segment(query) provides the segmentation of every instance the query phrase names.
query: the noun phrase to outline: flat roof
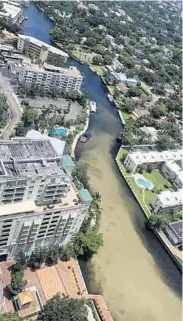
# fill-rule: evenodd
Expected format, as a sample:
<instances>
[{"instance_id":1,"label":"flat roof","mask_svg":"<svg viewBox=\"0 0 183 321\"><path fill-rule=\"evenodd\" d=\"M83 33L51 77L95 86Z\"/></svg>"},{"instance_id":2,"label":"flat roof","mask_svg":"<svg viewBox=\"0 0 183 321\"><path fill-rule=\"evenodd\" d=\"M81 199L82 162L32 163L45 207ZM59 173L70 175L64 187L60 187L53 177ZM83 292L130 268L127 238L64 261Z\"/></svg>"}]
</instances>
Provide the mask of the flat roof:
<instances>
[{"instance_id":1,"label":"flat roof","mask_svg":"<svg viewBox=\"0 0 183 321\"><path fill-rule=\"evenodd\" d=\"M61 140L57 138L44 135L40 133L40 132L33 129L32 129L27 132L26 137L30 138L31 139L45 139L50 141L58 156L62 156L65 146L65 141Z\"/></svg>"},{"instance_id":2,"label":"flat roof","mask_svg":"<svg viewBox=\"0 0 183 321\"><path fill-rule=\"evenodd\" d=\"M169 191L164 191L157 195L157 197L163 206L165 207L179 205L182 203L183 199L183 189L178 190L173 192L168 190Z\"/></svg>"},{"instance_id":3,"label":"flat roof","mask_svg":"<svg viewBox=\"0 0 183 321\"><path fill-rule=\"evenodd\" d=\"M36 38L31 36L23 35L19 34L18 37L23 39L24 40L28 39L28 40L36 45L41 47L43 46L47 47L50 52L60 55L67 57L69 57L69 55L65 52L51 45L49 45L46 43Z\"/></svg>"},{"instance_id":4,"label":"flat roof","mask_svg":"<svg viewBox=\"0 0 183 321\"><path fill-rule=\"evenodd\" d=\"M12 19L16 17L19 13L21 10L21 8L16 6L16 5L11 4L7 3L3 3L3 9L7 12L8 16L10 15ZM3 13L1 12L0 12L1 15Z\"/></svg>"},{"instance_id":5,"label":"flat roof","mask_svg":"<svg viewBox=\"0 0 183 321\"><path fill-rule=\"evenodd\" d=\"M81 77L82 80L83 78L80 72L75 66L71 66L68 68L56 67L56 66L45 63L41 66L34 64L33 64L29 62L23 62L22 66L25 68L27 69L25 70L41 73L49 73L47 72L54 73L63 74L70 77Z\"/></svg>"},{"instance_id":6,"label":"flat roof","mask_svg":"<svg viewBox=\"0 0 183 321\"><path fill-rule=\"evenodd\" d=\"M15 203L11 203L9 204L0 205L0 216L7 215L15 214L19 213L32 212L36 210L36 205L34 201L32 200L26 200L24 201L19 202Z\"/></svg>"},{"instance_id":7,"label":"flat roof","mask_svg":"<svg viewBox=\"0 0 183 321\"><path fill-rule=\"evenodd\" d=\"M169 224L169 225L173 231L177 234L179 238L182 238L182 230L183 220L181 220L174 222Z\"/></svg>"},{"instance_id":8,"label":"flat roof","mask_svg":"<svg viewBox=\"0 0 183 321\"><path fill-rule=\"evenodd\" d=\"M49 139L40 139L34 140L27 138L23 137L21 138L15 138L10 141L0 141L0 153L1 167L0 178L9 177L24 177L30 175L32 176L54 174L52 175L60 174L64 174L64 172L60 165L60 158L51 143Z\"/></svg>"},{"instance_id":9,"label":"flat roof","mask_svg":"<svg viewBox=\"0 0 183 321\"><path fill-rule=\"evenodd\" d=\"M128 158L129 157L137 164L157 162L173 161L182 160L183 158L183 150L181 149L177 150L169 150L160 152L156 151L142 152L144 151L138 151L131 153L128 154Z\"/></svg>"}]
</instances>

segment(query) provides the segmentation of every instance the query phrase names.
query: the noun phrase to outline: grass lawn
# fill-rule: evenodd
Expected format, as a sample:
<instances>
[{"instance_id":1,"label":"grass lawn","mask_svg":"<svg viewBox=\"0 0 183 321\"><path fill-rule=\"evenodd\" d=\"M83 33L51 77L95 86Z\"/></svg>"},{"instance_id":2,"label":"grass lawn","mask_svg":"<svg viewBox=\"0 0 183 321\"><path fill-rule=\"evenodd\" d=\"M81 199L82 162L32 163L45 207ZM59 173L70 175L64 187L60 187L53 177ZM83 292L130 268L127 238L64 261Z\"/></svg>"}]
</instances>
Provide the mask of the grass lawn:
<instances>
[{"instance_id":1,"label":"grass lawn","mask_svg":"<svg viewBox=\"0 0 183 321\"><path fill-rule=\"evenodd\" d=\"M113 95L114 95L115 87L114 85L108 85L107 87L109 91L110 94Z\"/></svg>"},{"instance_id":2,"label":"grass lawn","mask_svg":"<svg viewBox=\"0 0 183 321\"><path fill-rule=\"evenodd\" d=\"M99 76L102 76L104 72L103 67L98 65L92 65L92 69L96 71Z\"/></svg>"},{"instance_id":3,"label":"grass lawn","mask_svg":"<svg viewBox=\"0 0 183 321\"><path fill-rule=\"evenodd\" d=\"M156 170L152 170L151 173L145 172L147 173L143 173L143 174L147 179L153 183L156 188L159 188L163 190L167 189L171 189L172 185L171 184L168 180L164 178L160 171L155 169Z\"/></svg>"},{"instance_id":4,"label":"grass lawn","mask_svg":"<svg viewBox=\"0 0 183 321\"><path fill-rule=\"evenodd\" d=\"M131 114L127 113L122 111L121 113L122 113L123 118L125 121L129 119L130 117L131 119Z\"/></svg>"}]
</instances>

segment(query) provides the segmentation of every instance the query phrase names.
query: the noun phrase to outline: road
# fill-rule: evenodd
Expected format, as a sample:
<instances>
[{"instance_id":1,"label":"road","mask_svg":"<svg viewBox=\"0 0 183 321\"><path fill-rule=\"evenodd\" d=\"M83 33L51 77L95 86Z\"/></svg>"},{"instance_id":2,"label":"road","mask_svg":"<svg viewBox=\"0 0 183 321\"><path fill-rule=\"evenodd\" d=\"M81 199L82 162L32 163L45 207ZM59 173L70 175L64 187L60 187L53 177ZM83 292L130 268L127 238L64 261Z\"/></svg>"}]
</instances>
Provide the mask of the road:
<instances>
[{"instance_id":1,"label":"road","mask_svg":"<svg viewBox=\"0 0 183 321\"><path fill-rule=\"evenodd\" d=\"M22 109L20 105L20 103L17 97L13 91L13 89L8 79L2 75L1 71L0 74L0 92L3 92L4 94L7 98L7 102L9 106L11 111L10 116L10 121L4 129L0 136L0 138L7 140L11 135L13 132L14 128L19 122L21 118L22 113Z\"/></svg>"}]
</instances>

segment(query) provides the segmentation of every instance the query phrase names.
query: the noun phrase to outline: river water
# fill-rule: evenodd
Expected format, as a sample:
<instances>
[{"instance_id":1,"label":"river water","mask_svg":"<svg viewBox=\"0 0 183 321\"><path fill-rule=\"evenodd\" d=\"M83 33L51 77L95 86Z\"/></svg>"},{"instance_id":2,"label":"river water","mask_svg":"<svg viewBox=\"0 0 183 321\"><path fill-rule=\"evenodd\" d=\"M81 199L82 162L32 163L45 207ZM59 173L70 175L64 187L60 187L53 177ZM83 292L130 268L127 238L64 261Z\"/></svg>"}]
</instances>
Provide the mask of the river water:
<instances>
[{"instance_id":1,"label":"river water","mask_svg":"<svg viewBox=\"0 0 183 321\"><path fill-rule=\"evenodd\" d=\"M79 164L84 167L90 184L93 190L99 191L102 197L102 213L100 221L99 231L103 234L105 245L93 259L87 264L83 264L82 268L90 291L103 294L115 321L181 321L181 274L155 236L144 228L145 219L142 212L118 171L114 158L119 147L115 141L121 127L115 108L107 100L106 90L99 77L92 73L89 68L70 59L70 63L75 64L85 77L84 87L89 93L91 99L96 101L98 107L96 115L92 116L90 123L94 136L85 144L78 144L76 150L76 157ZM25 9L28 20L21 24L25 34L31 35L49 43L49 31L52 25L50 21L33 5Z\"/></svg>"}]
</instances>

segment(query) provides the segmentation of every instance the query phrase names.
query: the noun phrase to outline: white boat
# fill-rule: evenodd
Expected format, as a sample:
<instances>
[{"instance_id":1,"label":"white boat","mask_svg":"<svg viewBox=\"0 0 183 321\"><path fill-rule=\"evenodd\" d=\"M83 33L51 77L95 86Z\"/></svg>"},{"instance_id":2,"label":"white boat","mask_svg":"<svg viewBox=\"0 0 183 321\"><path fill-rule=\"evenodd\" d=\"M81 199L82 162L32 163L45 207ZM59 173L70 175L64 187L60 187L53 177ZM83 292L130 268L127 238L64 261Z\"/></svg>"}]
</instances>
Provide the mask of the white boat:
<instances>
[{"instance_id":1,"label":"white boat","mask_svg":"<svg viewBox=\"0 0 183 321\"><path fill-rule=\"evenodd\" d=\"M97 109L96 102L94 101L90 101L90 111L91 113L95 113Z\"/></svg>"},{"instance_id":2,"label":"white boat","mask_svg":"<svg viewBox=\"0 0 183 321\"><path fill-rule=\"evenodd\" d=\"M107 96L110 102L113 102L114 99L112 95L108 94Z\"/></svg>"}]
</instances>

